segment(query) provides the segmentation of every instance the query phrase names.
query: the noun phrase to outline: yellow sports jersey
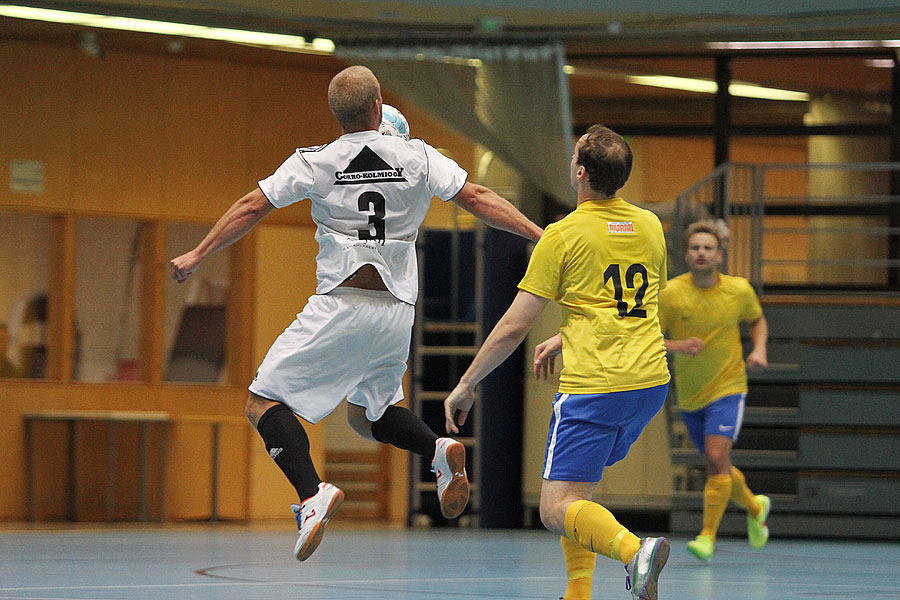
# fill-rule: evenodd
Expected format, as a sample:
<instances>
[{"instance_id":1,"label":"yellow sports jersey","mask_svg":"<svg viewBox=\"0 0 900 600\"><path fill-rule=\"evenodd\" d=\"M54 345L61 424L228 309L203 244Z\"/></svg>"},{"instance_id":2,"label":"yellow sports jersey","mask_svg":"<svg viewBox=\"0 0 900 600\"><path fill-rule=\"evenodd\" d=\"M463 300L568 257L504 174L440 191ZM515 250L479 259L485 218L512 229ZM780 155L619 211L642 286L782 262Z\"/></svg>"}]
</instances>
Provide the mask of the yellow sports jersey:
<instances>
[{"instance_id":1,"label":"yellow sports jersey","mask_svg":"<svg viewBox=\"0 0 900 600\"><path fill-rule=\"evenodd\" d=\"M679 353L675 355L675 377L679 407L688 411L698 410L722 397L747 391L747 379L739 328L739 321L755 321L763 315L756 293L745 278L720 274L719 283L708 289L699 288L692 283L691 276L687 273L673 279L665 291L660 294L659 318L663 331L667 333L667 339L680 340L696 337L703 341L705 347L696 357Z\"/></svg>"},{"instance_id":2,"label":"yellow sports jersey","mask_svg":"<svg viewBox=\"0 0 900 600\"><path fill-rule=\"evenodd\" d=\"M630 204L620 198L585 201L559 222L549 225L534 249L525 275L518 288L558 302L562 308L563 369L561 373L559 391L563 393L605 393L653 387L669 381L665 349L657 315L659 290L666 286L666 246L661 224L653 213Z\"/></svg>"}]
</instances>

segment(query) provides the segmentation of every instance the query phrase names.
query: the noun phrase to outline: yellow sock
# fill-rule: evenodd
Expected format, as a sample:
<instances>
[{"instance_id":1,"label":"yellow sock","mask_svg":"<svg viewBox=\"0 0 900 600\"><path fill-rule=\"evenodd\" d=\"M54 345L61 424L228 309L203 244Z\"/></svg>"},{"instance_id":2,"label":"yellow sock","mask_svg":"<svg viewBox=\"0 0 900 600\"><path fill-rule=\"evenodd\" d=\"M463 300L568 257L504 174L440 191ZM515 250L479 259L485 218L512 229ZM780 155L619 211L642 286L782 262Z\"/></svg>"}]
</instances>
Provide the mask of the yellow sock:
<instances>
[{"instance_id":1,"label":"yellow sock","mask_svg":"<svg viewBox=\"0 0 900 600\"><path fill-rule=\"evenodd\" d=\"M733 466L732 467L731 475L732 479L731 499L733 500L753 517L758 516L761 508L755 496L747 485L743 473Z\"/></svg>"},{"instance_id":2,"label":"yellow sock","mask_svg":"<svg viewBox=\"0 0 900 600\"><path fill-rule=\"evenodd\" d=\"M612 514L604 507L596 503L584 500L574 501L568 508L565 517L565 532L567 537L593 552L619 560L627 564L640 548L640 539L619 523Z\"/></svg>"},{"instance_id":3,"label":"yellow sock","mask_svg":"<svg viewBox=\"0 0 900 600\"><path fill-rule=\"evenodd\" d=\"M704 490L703 528L699 535L709 535L715 540L719 524L724 513L731 495L732 487L732 475L712 475L707 478Z\"/></svg>"},{"instance_id":4,"label":"yellow sock","mask_svg":"<svg viewBox=\"0 0 900 600\"><path fill-rule=\"evenodd\" d=\"M564 600L591 600L592 578L596 561L596 554L585 548L576 542L562 535L561 544L566 566L568 582Z\"/></svg>"}]
</instances>

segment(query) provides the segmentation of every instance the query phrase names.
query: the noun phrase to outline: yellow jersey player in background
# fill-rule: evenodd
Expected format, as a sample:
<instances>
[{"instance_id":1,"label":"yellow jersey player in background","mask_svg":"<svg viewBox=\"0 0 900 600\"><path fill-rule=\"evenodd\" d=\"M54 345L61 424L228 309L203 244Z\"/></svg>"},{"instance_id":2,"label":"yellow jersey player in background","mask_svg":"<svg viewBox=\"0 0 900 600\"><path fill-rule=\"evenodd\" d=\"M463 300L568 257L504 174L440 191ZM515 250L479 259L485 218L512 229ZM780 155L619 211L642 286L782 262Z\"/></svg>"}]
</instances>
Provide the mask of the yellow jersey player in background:
<instances>
[{"instance_id":1,"label":"yellow jersey player in background","mask_svg":"<svg viewBox=\"0 0 900 600\"><path fill-rule=\"evenodd\" d=\"M604 507L591 500L604 468L622 459L664 402L670 377L657 312L658 291L666 284L666 248L662 227L655 214L630 204L616 195L631 173L632 152L623 138L606 127L594 125L576 143L569 174L577 196L577 209L561 220L548 226L535 247L517 296L486 340L455 388L445 402L446 431L458 432L473 404L475 386L515 350L549 300L562 305L561 333L537 347L535 375L548 371L550 358L562 351L565 363L553 408L545 457L540 503L541 522L550 530L560 534L569 578L565 599L589 599L596 553L621 561L627 572L626 584L635 599L657 599L657 580L670 552L667 539L660 537L639 538L625 527Z\"/></svg>"},{"instance_id":2,"label":"yellow jersey player in background","mask_svg":"<svg viewBox=\"0 0 900 600\"><path fill-rule=\"evenodd\" d=\"M730 499L746 510L749 542L756 549L766 544L770 533L765 523L772 503L767 496L753 494L748 487L743 474L731 464L731 449L740 432L747 389L746 369L766 368L768 327L756 294L746 279L722 274L719 270L723 257L723 235L716 222L697 222L686 230L686 260L689 272L673 279L660 296L659 316L668 351L675 353L675 381L679 407L691 439L698 450L707 459L707 479L704 489L703 529L688 545L688 550L701 560L707 561L713 556L718 526ZM739 324L747 321L753 347L745 362L742 355Z\"/></svg>"}]
</instances>

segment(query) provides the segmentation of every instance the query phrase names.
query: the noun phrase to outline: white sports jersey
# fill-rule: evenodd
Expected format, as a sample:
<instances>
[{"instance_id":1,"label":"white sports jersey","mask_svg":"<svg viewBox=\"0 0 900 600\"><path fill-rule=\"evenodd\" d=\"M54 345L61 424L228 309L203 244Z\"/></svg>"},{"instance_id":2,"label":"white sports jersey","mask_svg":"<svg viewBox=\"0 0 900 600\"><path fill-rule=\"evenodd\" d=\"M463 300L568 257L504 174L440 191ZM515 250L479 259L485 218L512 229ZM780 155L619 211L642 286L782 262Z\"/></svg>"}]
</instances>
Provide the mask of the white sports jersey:
<instances>
[{"instance_id":1,"label":"white sports jersey","mask_svg":"<svg viewBox=\"0 0 900 600\"><path fill-rule=\"evenodd\" d=\"M307 198L311 200L311 216L317 226L316 237L319 247L317 258L317 293L323 294L332 290L365 264L371 264L377 269L390 292L400 300L412 304L416 302L418 283L415 242L431 201L435 196L445 201L454 197L466 182L467 172L422 140L385 136L375 130L346 134L328 144L318 147L299 149L280 166L273 175L259 182L260 188L273 205L279 208Z\"/></svg>"}]
</instances>

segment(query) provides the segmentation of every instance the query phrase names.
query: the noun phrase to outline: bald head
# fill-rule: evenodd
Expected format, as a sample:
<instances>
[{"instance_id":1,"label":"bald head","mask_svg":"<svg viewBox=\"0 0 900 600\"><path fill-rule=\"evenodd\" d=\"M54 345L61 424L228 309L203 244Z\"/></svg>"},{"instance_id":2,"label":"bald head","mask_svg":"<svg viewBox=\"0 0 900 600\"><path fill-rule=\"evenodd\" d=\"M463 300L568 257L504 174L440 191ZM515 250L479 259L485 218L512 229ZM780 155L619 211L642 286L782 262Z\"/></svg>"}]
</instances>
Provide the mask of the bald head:
<instances>
[{"instance_id":1,"label":"bald head","mask_svg":"<svg viewBox=\"0 0 900 600\"><path fill-rule=\"evenodd\" d=\"M379 82L371 70L363 66L351 66L338 73L331 81L328 88L328 100L331 110L344 132L362 131L372 129L377 130L380 123L381 94Z\"/></svg>"}]
</instances>

